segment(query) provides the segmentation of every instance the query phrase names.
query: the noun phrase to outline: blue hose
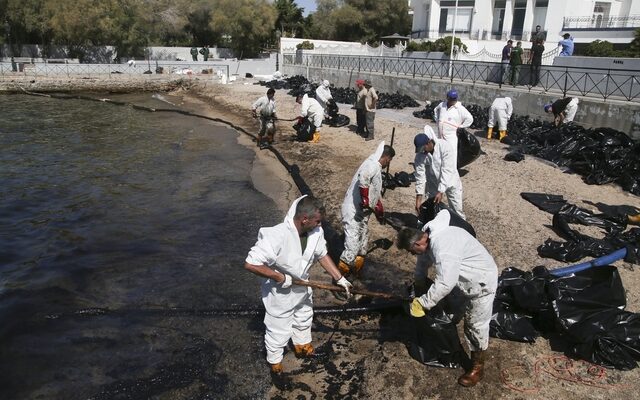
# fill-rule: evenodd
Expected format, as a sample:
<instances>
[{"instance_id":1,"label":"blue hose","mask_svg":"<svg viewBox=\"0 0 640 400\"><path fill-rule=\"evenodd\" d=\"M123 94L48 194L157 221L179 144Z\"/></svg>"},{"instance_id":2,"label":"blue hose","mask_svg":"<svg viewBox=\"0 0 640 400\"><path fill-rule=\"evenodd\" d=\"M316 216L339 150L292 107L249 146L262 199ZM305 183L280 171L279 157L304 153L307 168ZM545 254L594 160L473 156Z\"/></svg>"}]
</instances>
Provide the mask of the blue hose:
<instances>
[{"instance_id":1,"label":"blue hose","mask_svg":"<svg viewBox=\"0 0 640 400\"><path fill-rule=\"evenodd\" d=\"M594 259L590 261L570 266L557 269L550 271L551 274L555 276L564 276L588 269L592 267L603 266L608 265L625 257L627 252L627 248L622 248L615 251L610 254Z\"/></svg>"}]
</instances>

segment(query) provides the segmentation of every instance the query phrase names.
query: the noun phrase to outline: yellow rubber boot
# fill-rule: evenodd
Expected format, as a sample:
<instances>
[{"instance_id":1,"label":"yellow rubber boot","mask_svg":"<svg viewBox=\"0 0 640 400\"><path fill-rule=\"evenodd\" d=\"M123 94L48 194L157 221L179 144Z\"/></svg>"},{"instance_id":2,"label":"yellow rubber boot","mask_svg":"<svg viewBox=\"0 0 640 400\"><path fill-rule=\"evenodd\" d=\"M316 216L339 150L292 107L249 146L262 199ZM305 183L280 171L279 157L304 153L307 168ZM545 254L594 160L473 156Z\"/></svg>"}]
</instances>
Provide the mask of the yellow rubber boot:
<instances>
[{"instance_id":1,"label":"yellow rubber boot","mask_svg":"<svg viewBox=\"0 0 640 400\"><path fill-rule=\"evenodd\" d=\"M294 351L297 358L302 358L309 357L314 355L314 349L310 342L306 344L302 345L295 345L294 343Z\"/></svg>"},{"instance_id":2,"label":"yellow rubber boot","mask_svg":"<svg viewBox=\"0 0 640 400\"><path fill-rule=\"evenodd\" d=\"M492 139L493 131L493 127L489 127L487 133L487 139L491 140Z\"/></svg>"},{"instance_id":3,"label":"yellow rubber boot","mask_svg":"<svg viewBox=\"0 0 640 400\"><path fill-rule=\"evenodd\" d=\"M499 140L501 140L505 137L507 136L507 131L505 130L501 130L503 131L499 131Z\"/></svg>"},{"instance_id":4,"label":"yellow rubber boot","mask_svg":"<svg viewBox=\"0 0 640 400\"><path fill-rule=\"evenodd\" d=\"M318 143L320 139L320 134L318 132L314 132L313 137L311 141L311 143Z\"/></svg>"},{"instance_id":5,"label":"yellow rubber boot","mask_svg":"<svg viewBox=\"0 0 640 400\"><path fill-rule=\"evenodd\" d=\"M283 373L283 368L281 363L277 363L275 364L270 364L270 368L271 372L275 374L279 374Z\"/></svg>"},{"instance_id":6,"label":"yellow rubber boot","mask_svg":"<svg viewBox=\"0 0 640 400\"><path fill-rule=\"evenodd\" d=\"M356 256L354 263L354 271L356 274L360 272L362 269L364 265L365 260L364 256Z\"/></svg>"},{"instance_id":7,"label":"yellow rubber boot","mask_svg":"<svg viewBox=\"0 0 640 400\"><path fill-rule=\"evenodd\" d=\"M343 275L346 275L350 273L350 266L346 263L344 261L340 260L338 266L338 268Z\"/></svg>"}]
</instances>

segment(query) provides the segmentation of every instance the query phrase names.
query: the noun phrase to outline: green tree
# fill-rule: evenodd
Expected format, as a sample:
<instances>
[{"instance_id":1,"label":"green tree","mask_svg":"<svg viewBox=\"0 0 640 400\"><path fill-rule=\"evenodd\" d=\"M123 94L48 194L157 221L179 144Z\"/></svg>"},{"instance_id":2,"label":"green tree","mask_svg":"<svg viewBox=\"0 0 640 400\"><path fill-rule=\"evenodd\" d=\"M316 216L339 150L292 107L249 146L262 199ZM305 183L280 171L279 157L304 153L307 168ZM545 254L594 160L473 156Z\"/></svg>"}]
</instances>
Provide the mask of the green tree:
<instances>
[{"instance_id":1,"label":"green tree","mask_svg":"<svg viewBox=\"0 0 640 400\"><path fill-rule=\"evenodd\" d=\"M335 20L332 14L338 7L338 0L316 0L317 7L316 12L308 16L308 23L306 26L305 37L317 39L328 39L335 38L336 27Z\"/></svg>"},{"instance_id":2,"label":"green tree","mask_svg":"<svg viewBox=\"0 0 640 400\"><path fill-rule=\"evenodd\" d=\"M365 31L365 19L363 14L357 9L349 5L345 5L331 12L331 17L334 21L334 36L326 39L344 41L362 41Z\"/></svg>"},{"instance_id":3,"label":"green tree","mask_svg":"<svg viewBox=\"0 0 640 400\"><path fill-rule=\"evenodd\" d=\"M274 4L277 14L277 18L275 24L275 28L281 32L283 37L300 37L303 31L304 21L303 13L304 9L297 6L294 0L275 0Z\"/></svg>"},{"instance_id":4,"label":"green tree","mask_svg":"<svg viewBox=\"0 0 640 400\"><path fill-rule=\"evenodd\" d=\"M592 42L587 45L582 53L586 56L597 57L611 57L616 55L616 51L614 49L613 44L607 41L596 40Z\"/></svg>"},{"instance_id":5,"label":"green tree","mask_svg":"<svg viewBox=\"0 0 640 400\"><path fill-rule=\"evenodd\" d=\"M630 44L629 49L627 53L629 57L640 57L640 28L639 28L635 30L634 35L634 39Z\"/></svg>"},{"instance_id":6,"label":"green tree","mask_svg":"<svg viewBox=\"0 0 640 400\"><path fill-rule=\"evenodd\" d=\"M438 39L433 43L432 50L433 51L446 52L444 53L449 54L451 50L451 46L452 36L446 36L446 37ZM456 37L454 41L454 45L458 46L458 48L467 53L467 46L463 43L459 37Z\"/></svg>"},{"instance_id":7,"label":"green tree","mask_svg":"<svg viewBox=\"0 0 640 400\"><path fill-rule=\"evenodd\" d=\"M188 22L185 27L191 37L193 45L211 45L220 41L220 34L216 32L211 23L213 15L213 4L209 3L205 3L193 6L187 16Z\"/></svg>"},{"instance_id":8,"label":"green tree","mask_svg":"<svg viewBox=\"0 0 640 400\"><path fill-rule=\"evenodd\" d=\"M45 0L4 0L0 2L0 22L4 23L6 21L10 30L11 42L13 54L18 54L22 45L26 44L39 43L45 46L45 52L48 48L47 46L51 41L52 34L47 16L44 13ZM38 56L36 53L31 56Z\"/></svg>"},{"instance_id":9,"label":"green tree","mask_svg":"<svg viewBox=\"0 0 640 400\"><path fill-rule=\"evenodd\" d=\"M213 30L222 37L228 38L230 47L235 51L238 57L250 57L258 54L272 36L277 15L274 7L265 0L217 0L216 5L213 10L211 24Z\"/></svg>"},{"instance_id":10,"label":"green tree","mask_svg":"<svg viewBox=\"0 0 640 400\"><path fill-rule=\"evenodd\" d=\"M313 18L313 26L310 30L315 38L345 41L352 41L367 42L371 44L377 43L381 37L395 33L405 35L409 33L411 28L411 21L408 11L408 2L404 0L389 0L383 1L361 0L318 0L318 9Z\"/></svg>"}]
</instances>

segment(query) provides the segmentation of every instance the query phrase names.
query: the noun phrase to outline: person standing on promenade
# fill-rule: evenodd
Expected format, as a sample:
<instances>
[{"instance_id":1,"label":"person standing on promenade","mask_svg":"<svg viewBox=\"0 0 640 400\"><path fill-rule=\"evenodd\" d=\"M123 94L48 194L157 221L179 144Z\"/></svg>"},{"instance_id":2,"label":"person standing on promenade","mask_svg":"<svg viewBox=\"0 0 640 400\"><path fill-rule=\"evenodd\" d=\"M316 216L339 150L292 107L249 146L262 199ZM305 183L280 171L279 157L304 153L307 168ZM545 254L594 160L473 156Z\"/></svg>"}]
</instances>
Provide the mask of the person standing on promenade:
<instances>
[{"instance_id":1,"label":"person standing on promenade","mask_svg":"<svg viewBox=\"0 0 640 400\"><path fill-rule=\"evenodd\" d=\"M378 97L377 93L375 89L372 85L370 80L368 79L364 81L364 86L367 90L365 98L365 107L366 115L365 113L367 135L365 138L366 142L374 139L374 130L375 114L377 105Z\"/></svg>"},{"instance_id":2,"label":"person standing on promenade","mask_svg":"<svg viewBox=\"0 0 640 400\"><path fill-rule=\"evenodd\" d=\"M512 49L510 59L511 77L510 82L513 87L519 84L519 74L522 63L522 54L523 56L522 42L518 41L515 48Z\"/></svg>"}]
</instances>

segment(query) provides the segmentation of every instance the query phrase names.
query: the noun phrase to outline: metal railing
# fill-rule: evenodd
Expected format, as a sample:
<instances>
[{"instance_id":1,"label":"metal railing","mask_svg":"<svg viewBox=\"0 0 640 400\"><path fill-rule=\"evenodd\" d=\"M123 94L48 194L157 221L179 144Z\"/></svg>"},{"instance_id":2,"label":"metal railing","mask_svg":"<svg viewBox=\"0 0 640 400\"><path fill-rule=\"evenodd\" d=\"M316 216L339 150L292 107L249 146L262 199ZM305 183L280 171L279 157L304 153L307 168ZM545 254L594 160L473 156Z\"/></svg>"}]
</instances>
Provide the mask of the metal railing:
<instances>
[{"instance_id":1,"label":"metal railing","mask_svg":"<svg viewBox=\"0 0 640 400\"><path fill-rule=\"evenodd\" d=\"M503 86L509 81L511 70L508 65L494 62L420 59L418 58L359 56L297 54L283 54L283 65L298 66L308 68L333 69L428 79L475 83ZM561 92L563 96L571 95L640 102L640 72L633 70L621 70L573 67L541 66L537 84L529 64L523 64L519 70L519 76L516 86L544 92Z\"/></svg>"},{"instance_id":2,"label":"metal railing","mask_svg":"<svg viewBox=\"0 0 640 400\"><path fill-rule=\"evenodd\" d=\"M575 29L590 30L626 29L640 28L640 16L635 16L615 17L599 18L591 16L579 17L565 17L563 20L563 30Z\"/></svg>"}]
</instances>

